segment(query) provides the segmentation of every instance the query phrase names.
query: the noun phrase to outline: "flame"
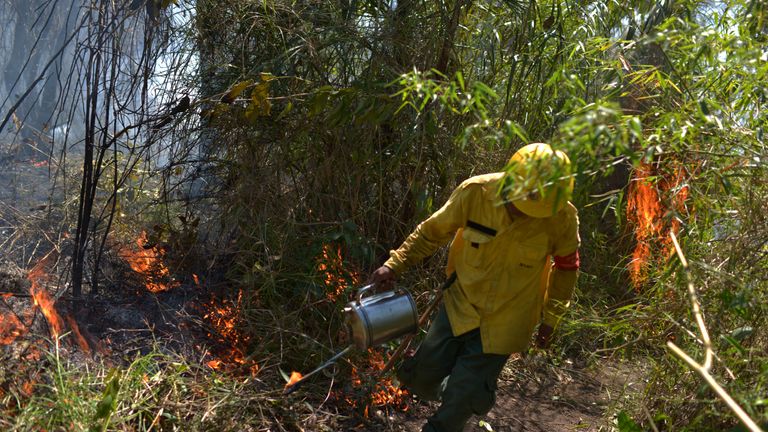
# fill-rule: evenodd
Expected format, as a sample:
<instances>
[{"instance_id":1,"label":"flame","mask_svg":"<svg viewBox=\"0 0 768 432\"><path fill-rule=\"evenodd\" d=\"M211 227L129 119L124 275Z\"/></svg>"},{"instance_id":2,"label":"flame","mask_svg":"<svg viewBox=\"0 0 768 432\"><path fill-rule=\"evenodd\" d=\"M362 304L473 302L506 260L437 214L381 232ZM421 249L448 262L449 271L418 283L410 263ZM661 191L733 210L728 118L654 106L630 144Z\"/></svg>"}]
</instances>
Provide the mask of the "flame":
<instances>
[{"instance_id":1,"label":"flame","mask_svg":"<svg viewBox=\"0 0 768 432\"><path fill-rule=\"evenodd\" d=\"M317 270L323 274L323 280L325 284L329 289L327 293L328 300L335 301L344 291L349 285L358 283L360 279L359 273L346 270L343 261L341 248L339 245L335 248L330 244L323 245L321 254L318 258Z\"/></svg>"},{"instance_id":2,"label":"flame","mask_svg":"<svg viewBox=\"0 0 768 432\"><path fill-rule=\"evenodd\" d=\"M80 330L78 325L72 316L67 316L67 322L75 338L75 340L78 345L85 353L89 354L91 353L91 349L88 343L82 334Z\"/></svg>"},{"instance_id":3,"label":"flame","mask_svg":"<svg viewBox=\"0 0 768 432\"><path fill-rule=\"evenodd\" d=\"M630 279L635 287L639 287L644 280L645 271L651 252L651 241L659 236L661 227L660 219L662 214L661 204L657 190L648 178L651 174L651 167L647 164L642 164L637 168L634 181L630 184L628 197L627 210L628 218L635 223L635 230L636 246L633 252L630 264Z\"/></svg>"},{"instance_id":4,"label":"flame","mask_svg":"<svg viewBox=\"0 0 768 432\"><path fill-rule=\"evenodd\" d=\"M17 317L14 313L6 315L0 315L0 345L7 345L12 343L19 337L26 333L26 328Z\"/></svg>"},{"instance_id":5,"label":"flame","mask_svg":"<svg viewBox=\"0 0 768 432\"><path fill-rule=\"evenodd\" d=\"M54 338L58 338L62 334L64 326L63 320L55 308L55 302L47 291L41 285L48 277L44 270L45 258L34 266L28 273L28 279L31 283L30 289L30 293L33 297L34 305L40 309L48 322L51 330L51 334Z\"/></svg>"},{"instance_id":6,"label":"flame","mask_svg":"<svg viewBox=\"0 0 768 432\"><path fill-rule=\"evenodd\" d=\"M170 271L163 261L166 253L165 249L158 246L146 247L149 243L146 231L142 230L136 241L137 248L124 248L119 251L119 255L124 259L135 272L141 274L145 279L145 285L148 291L156 293L169 290L179 286L180 282L173 279L170 274Z\"/></svg>"},{"instance_id":7,"label":"flame","mask_svg":"<svg viewBox=\"0 0 768 432\"><path fill-rule=\"evenodd\" d=\"M394 385L391 378L381 378L376 382L372 395L372 404L375 406L395 406L406 412L408 408L407 401L408 392ZM369 349L369 363L372 374L379 375L383 371L386 364L383 357L382 353L373 349Z\"/></svg>"},{"instance_id":8,"label":"flame","mask_svg":"<svg viewBox=\"0 0 768 432\"><path fill-rule=\"evenodd\" d=\"M40 309L47 321L53 338L58 338L64 331L65 326L64 321L56 308L55 301L42 285L48 281L49 276L44 269L51 254L49 254L38 262L29 272L27 278L31 283L30 290L33 300L33 304ZM67 316L67 322L75 341L82 350L87 353L91 354L91 348L83 336L76 321L70 316Z\"/></svg>"},{"instance_id":9,"label":"flame","mask_svg":"<svg viewBox=\"0 0 768 432\"><path fill-rule=\"evenodd\" d=\"M293 371L289 379L284 388L287 389L292 386L300 380L301 380L303 376L300 372L294 371Z\"/></svg>"},{"instance_id":10,"label":"flame","mask_svg":"<svg viewBox=\"0 0 768 432\"><path fill-rule=\"evenodd\" d=\"M50 252L39 261L27 274L27 278L30 282L29 291L32 297L32 306L23 313L22 319L30 322L34 319L33 308L39 308L48 323L52 337L57 338L63 334L65 330L64 321L56 308L56 302L46 290L45 285L51 277L45 272L45 267L52 256ZM0 316L0 345L7 345L12 343L18 338L26 333L28 328L32 324L24 324L15 313ZM90 353L91 349L81 332L75 321L71 316L67 316L66 321L76 342L84 352ZM39 360L41 353L33 348L26 356L27 360L34 361ZM6 299L12 293L4 293L0 296Z\"/></svg>"},{"instance_id":11,"label":"flame","mask_svg":"<svg viewBox=\"0 0 768 432\"><path fill-rule=\"evenodd\" d=\"M218 353L219 358L206 362L211 369L218 370L223 370L226 365L235 365L249 370L254 377L259 370L258 364L244 355L244 350L250 342L250 337L241 332L239 324L242 318L240 313L244 291L240 290L236 302L213 299L202 306L208 311L204 314L204 319L216 330L207 335L229 349Z\"/></svg>"},{"instance_id":12,"label":"flame","mask_svg":"<svg viewBox=\"0 0 768 432\"><path fill-rule=\"evenodd\" d=\"M29 397L32 395L34 388L35 382L33 381L25 381L22 385L21 387L21 391L24 396Z\"/></svg>"},{"instance_id":13,"label":"flame","mask_svg":"<svg viewBox=\"0 0 768 432\"><path fill-rule=\"evenodd\" d=\"M363 415L368 418L370 408L375 407L379 408L390 407L404 412L410 410L410 398L408 392L394 385L392 379L380 376L386 364L383 354L372 347L368 352L368 363L362 370L352 367L350 378L353 389L363 389L363 393L369 395L363 400L339 394L334 396L344 401L349 405L356 408L362 406Z\"/></svg>"},{"instance_id":14,"label":"flame","mask_svg":"<svg viewBox=\"0 0 768 432\"><path fill-rule=\"evenodd\" d=\"M353 388L364 388L372 383L372 390L368 399L363 407L364 414L367 418L370 407L393 407L406 412L409 408L409 401L408 392L394 385L392 379L379 377L380 373L386 365L382 353L373 349L368 349L368 363L361 372L356 368L352 367L350 380ZM361 278L358 272L348 270L344 264L341 247L330 244L324 244L320 255L317 259L317 269L323 276L323 281L328 288L327 297L329 301L336 301L344 292L347 287L359 283ZM361 403L350 397L337 394L336 397L345 401L352 407L356 407ZM363 377L376 377L376 381L364 380Z\"/></svg>"},{"instance_id":15,"label":"flame","mask_svg":"<svg viewBox=\"0 0 768 432\"><path fill-rule=\"evenodd\" d=\"M683 213L688 195L688 186L684 185L678 188L684 177L684 172L680 165L676 168L674 176L668 177L661 176L657 187L648 179L655 174L651 165L644 163L635 170L635 178L629 186L627 208L627 217L635 226L635 235L636 245L629 264L630 278L635 288L639 289L646 280L646 273L655 249L665 249L668 257L673 251L672 245L667 234L670 230L676 234L680 228L680 220L673 217L665 224L664 217L672 211ZM659 190L669 199L666 206L662 203Z\"/></svg>"}]
</instances>

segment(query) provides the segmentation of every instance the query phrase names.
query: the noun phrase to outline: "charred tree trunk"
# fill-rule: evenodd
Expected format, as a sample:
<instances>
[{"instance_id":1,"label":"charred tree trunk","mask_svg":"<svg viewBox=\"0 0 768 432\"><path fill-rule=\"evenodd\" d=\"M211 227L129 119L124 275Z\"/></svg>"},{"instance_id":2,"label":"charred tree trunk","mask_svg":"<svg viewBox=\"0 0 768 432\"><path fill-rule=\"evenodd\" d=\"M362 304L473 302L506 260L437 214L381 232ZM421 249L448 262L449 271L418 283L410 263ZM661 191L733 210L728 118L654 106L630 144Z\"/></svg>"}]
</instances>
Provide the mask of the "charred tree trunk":
<instances>
[{"instance_id":1,"label":"charred tree trunk","mask_svg":"<svg viewBox=\"0 0 768 432\"><path fill-rule=\"evenodd\" d=\"M80 191L78 217L72 266L72 280L73 310L77 311L81 296L85 259L96 187L100 170L98 166L94 166L97 141L97 125L99 109L99 89L101 77L102 45L98 44L89 50L86 72L86 109L83 172ZM90 27L103 28L103 9L99 7L95 22L90 22Z\"/></svg>"}]
</instances>

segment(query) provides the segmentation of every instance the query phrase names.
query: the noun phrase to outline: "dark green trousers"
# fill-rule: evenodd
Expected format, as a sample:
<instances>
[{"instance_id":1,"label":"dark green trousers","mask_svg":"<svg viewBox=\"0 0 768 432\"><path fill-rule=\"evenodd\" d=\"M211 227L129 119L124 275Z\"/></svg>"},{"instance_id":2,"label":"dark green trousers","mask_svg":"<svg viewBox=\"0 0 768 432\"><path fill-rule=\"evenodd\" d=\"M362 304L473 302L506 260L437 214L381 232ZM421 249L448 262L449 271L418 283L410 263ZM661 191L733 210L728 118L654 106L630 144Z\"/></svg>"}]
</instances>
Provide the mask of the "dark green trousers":
<instances>
[{"instance_id":1,"label":"dark green trousers","mask_svg":"<svg viewBox=\"0 0 768 432\"><path fill-rule=\"evenodd\" d=\"M461 432L472 415L484 415L490 410L495 402L496 383L509 355L483 354L480 331L476 329L459 336L453 336L445 308L441 306L425 338L414 357L406 359L396 373L401 385L419 397L426 400L442 400L440 407L423 428L422 432Z\"/></svg>"}]
</instances>

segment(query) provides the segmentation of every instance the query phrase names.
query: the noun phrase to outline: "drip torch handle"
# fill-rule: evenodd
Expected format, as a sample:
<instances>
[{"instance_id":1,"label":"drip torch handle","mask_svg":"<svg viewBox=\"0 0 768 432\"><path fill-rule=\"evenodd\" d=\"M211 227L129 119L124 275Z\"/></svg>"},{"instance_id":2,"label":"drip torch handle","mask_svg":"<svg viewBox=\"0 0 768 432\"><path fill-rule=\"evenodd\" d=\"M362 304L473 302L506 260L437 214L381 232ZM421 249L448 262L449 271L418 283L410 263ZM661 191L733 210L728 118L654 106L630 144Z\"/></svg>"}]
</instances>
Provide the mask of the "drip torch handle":
<instances>
[{"instance_id":1,"label":"drip torch handle","mask_svg":"<svg viewBox=\"0 0 768 432\"><path fill-rule=\"evenodd\" d=\"M374 290L376 284L372 283L359 288L357 298L358 304L362 303L363 295L366 292Z\"/></svg>"}]
</instances>

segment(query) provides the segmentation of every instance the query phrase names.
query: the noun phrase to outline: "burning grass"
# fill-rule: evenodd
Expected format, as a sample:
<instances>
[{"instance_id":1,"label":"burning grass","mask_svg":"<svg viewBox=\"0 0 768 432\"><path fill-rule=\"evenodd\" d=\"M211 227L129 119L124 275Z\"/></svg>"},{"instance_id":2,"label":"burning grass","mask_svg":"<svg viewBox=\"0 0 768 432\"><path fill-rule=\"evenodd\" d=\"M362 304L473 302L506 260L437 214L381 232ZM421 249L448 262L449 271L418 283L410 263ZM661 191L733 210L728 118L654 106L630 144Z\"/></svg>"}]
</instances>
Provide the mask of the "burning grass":
<instances>
[{"instance_id":1,"label":"burning grass","mask_svg":"<svg viewBox=\"0 0 768 432\"><path fill-rule=\"evenodd\" d=\"M16 384L4 382L0 388L0 429L8 431L37 430L62 430L75 431L98 430L133 431L143 430L228 431L262 430L266 427L279 428L278 424L290 424L290 419L283 421L284 414L268 402L269 387L257 382L250 382L246 386L242 381L219 376L213 380L204 367L192 364L182 357L165 354L156 351L135 358L125 366L111 366L107 364L79 364L60 351L56 349L34 365L34 370L14 376Z\"/></svg>"},{"instance_id":2,"label":"burning grass","mask_svg":"<svg viewBox=\"0 0 768 432\"><path fill-rule=\"evenodd\" d=\"M235 301L213 298L202 305L205 321L210 324L211 330L207 335L217 343L211 354L216 357L206 363L209 368L222 371L227 370L240 370L249 371L254 377L259 371L259 364L245 354L252 338L244 332L245 325L242 321L243 301L243 291L239 290L237 298Z\"/></svg>"},{"instance_id":3,"label":"burning grass","mask_svg":"<svg viewBox=\"0 0 768 432\"><path fill-rule=\"evenodd\" d=\"M636 244L629 264L630 278L635 289L639 290L645 282L651 265L659 264L673 253L673 249L668 234L670 230L677 234L681 224L677 215L684 212L689 189L683 182L683 171L679 166L671 176L662 176L656 181L658 174L652 165L643 162L635 171L634 178L629 188L626 212L628 220L632 222L634 226Z\"/></svg>"},{"instance_id":4,"label":"burning grass","mask_svg":"<svg viewBox=\"0 0 768 432\"><path fill-rule=\"evenodd\" d=\"M26 327L13 312L0 315L0 345L7 345L12 343L27 331Z\"/></svg>"},{"instance_id":5,"label":"burning grass","mask_svg":"<svg viewBox=\"0 0 768 432\"><path fill-rule=\"evenodd\" d=\"M50 327L52 337L57 338L61 335L64 328L64 323L55 306L55 302L44 287L44 285L48 278L48 276L44 269L46 259L37 263L28 274L28 278L31 283L30 292L34 300L34 305L41 310L47 321Z\"/></svg>"},{"instance_id":6,"label":"burning grass","mask_svg":"<svg viewBox=\"0 0 768 432\"><path fill-rule=\"evenodd\" d=\"M345 291L351 286L357 284L361 279L359 273L348 269L344 264L341 247L330 244L323 245L321 254L317 258L317 271L321 273L324 283L327 288L326 295L328 299L333 302L340 298Z\"/></svg>"},{"instance_id":7,"label":"burning grass","mask_svg":"<svg viewBox=\"0 0 768 432\"><path fill-rule=\"evenodd\" d=\"M351 379L353 387L360 389L370 394L367 403L363 405L363 413L365 417L369 417L370 408L390 408L402 411L409 411L411 400L409 393L395 385L391 377L381 375L386 363L382 350L373 348L368 350L366 358L366 365L360 370L352 368ZM357 401L346 399L352 406L359 407L359 402Z\"/></svg>"},{"instance_id":8,"label":"burning grass","mask_svg":"<svg viewBox=\"0 0 768 432\"><path fill-rule=\"evenodd\" d=\"M75 319L70 314L63 317L57 307L57 303L48 290L50 282L50 275L45 271L52 254L49 254L38 262L27 274L31 304L27 304L22 301L17 301L11 304L7 300L15 296L13 292L3 296L4 310L0 310L0 345L11 345L19 338L29 333L34 326L36 317L35 310L39 310L47 324L51 339L59 344L59 339L69 330L72 336L67 341L73 340L85 353L91 353L91 348L81 332Z\"/></svg>"},{"instance_id":9,"label":"burning grass","mask_svg":"<svg viewBox=\"0 0 768 432\"><path fill-rule=\"evenodd\" d=\"M148 235L146 231L142 230L135 241L135 245L131 247L124 247L118 253L121 258L127 262L133 271L142 276L145 280L145 286L148 291L156 293L166 291L180 286L180 282L173 278L167 265L165 259L167 252L166 248L159 245L151 245L148 239Z\"/></svg>"},{"instance_id":10,"label":"burning grass","mask_svg":"<svg viewBox=\"0 0 768 432\"><path fill-rule=\"evenodd\" d=\"M48 290L52 280L46 273L46 262L41 262L29 272L30 294L26 314L3 314L0 323L0 342L21 345L20 339L32 341L32 349L8 361L28 365L24 368L7 366L14 373L0 379L0 430L161 430L311 430L318 424L318 417L327 416L319 422L334 430L342 429L351 422L342 415L319 412L309 404L288 398L275 404L275 397L282 389L281 381L267 351L256 358L249 357L253 337L246 331L254 326L243 319L247 308L246 293L239 289L233 298L213 297L198 303L202 320L213 344L200 360L192 361L188 354L168 354L167 348L158 346L148 355L133 355L132 361L102 353L95 361L90 355L96 349L89 346L73 319L57 309L55 298ZM346 392L334 390L334 412L355 412L354 417L367 416L375 409L407 409L407 397L388 380L378 381L374 374L384 366L382 355L374 349L363 358L365 365L355 369L341 383ZM158 299L175 294L167 289L152 291L158 283L174 280L168 272L155 270L168 268L161 248L149 247L144 233L131 249L136 255L121 252L120 257L130 261L132 270L150 269L141 274L145 297ZM358 276L344 268L339 247L327 246L317 264L328 287L328 299L321 302L329 308L350 285L356 283ZM44 351L42 341L33 341L28 322L36 308L40 309L37 331L49 331L55 342L50 352ZM205 293L206 279L195 274L183 291ZM150 345L162 341L148 334L142 352ZM118 344L128 342L123 337L110 352L126 353ZM103 337L105 346L112 345L108 337ZM211 375L211 369L228 373ZM292 380L300 379L300 374L293 373Z\"/></svg>"}]
</instances>

